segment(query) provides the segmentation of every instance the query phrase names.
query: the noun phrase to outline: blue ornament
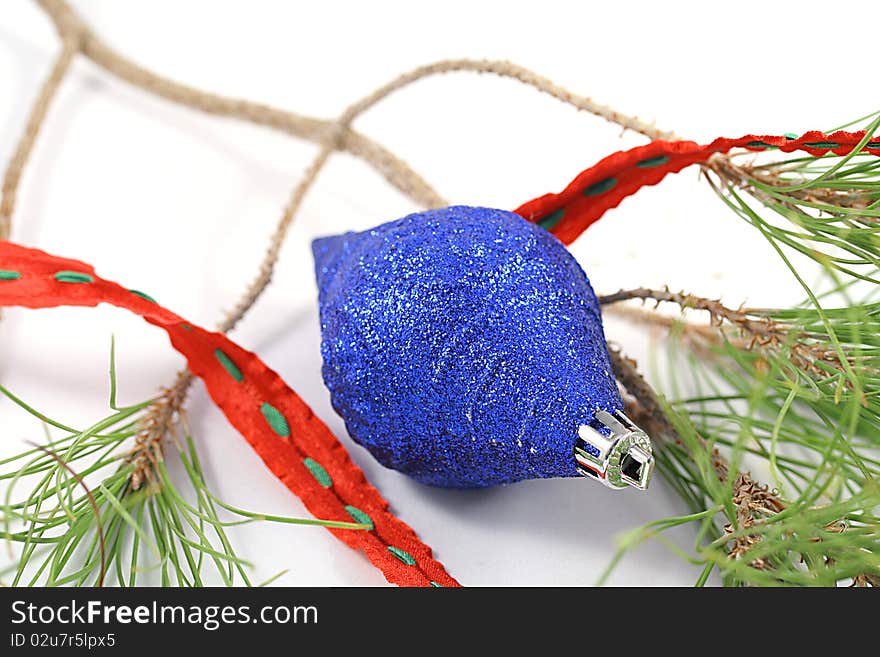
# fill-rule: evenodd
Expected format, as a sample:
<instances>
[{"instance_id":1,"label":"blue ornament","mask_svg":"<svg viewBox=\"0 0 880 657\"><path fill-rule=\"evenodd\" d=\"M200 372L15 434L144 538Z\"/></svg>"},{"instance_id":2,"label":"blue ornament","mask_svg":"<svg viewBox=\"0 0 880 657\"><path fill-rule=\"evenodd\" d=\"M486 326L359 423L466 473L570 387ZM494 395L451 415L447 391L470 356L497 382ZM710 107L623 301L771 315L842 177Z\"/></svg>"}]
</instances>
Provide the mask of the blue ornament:
<instances>
[{"instance_id":1,"label":"blue ornament","mask_svg":"<svg viewBox=\"0 0 880 657\"><path fill-rule=\"evenodd\" d=\"M317 239L313 244L321 315L323 375L335 409L344 420L350 435L384 465L431 485L456 488L481 487L526 479L589 475L613 487L646 487L653 463L649 439L622 415L623 404L610 365L598 301L583 270L564 246L550 233L515 214L495 209L456 206L414 214L367 231Z\"/></svg>"}]
</instances>

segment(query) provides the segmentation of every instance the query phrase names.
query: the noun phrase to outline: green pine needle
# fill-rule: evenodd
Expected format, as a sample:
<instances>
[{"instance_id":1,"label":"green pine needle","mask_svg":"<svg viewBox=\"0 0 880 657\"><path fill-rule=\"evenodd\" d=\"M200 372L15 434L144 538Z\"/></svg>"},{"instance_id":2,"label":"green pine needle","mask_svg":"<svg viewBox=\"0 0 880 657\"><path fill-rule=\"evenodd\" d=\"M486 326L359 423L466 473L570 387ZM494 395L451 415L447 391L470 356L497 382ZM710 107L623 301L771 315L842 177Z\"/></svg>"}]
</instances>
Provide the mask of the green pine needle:
<instances>
[{"instance_id":1,"label":"green pine needle","mask_svg":"<svg viewBox=\"0 0 880 657\"><path fill-rule=\"evenodd\" d=\"M696 541L686 559L703 566L695 584L702 587L714 577L724 585L791 586L880 585L880 285L880 158L862 154L844 156L800 157L753 166L720 162L710 180L725 203L769 242L804 290L805 301L791 308L743 310L751 328L729 321L717 329L683 322L669 330L667 375L659 389L665 394L664 410L679 439L656 449L658 469L693 512L689 515L658 521L627 534L603 582L628 549L684 522L696 525ZM728 459L731 472L751 472L751 480L722 479L712 461L715 447ZM819 265L821 283L812 287L805 282L809 268L794 256L805 256ZM880 112L868 116L866 144L880 128Z\"/></svg>"},{"instance_id":2,"label":"green pine needle","mask_svg":"<svg viewBox=\"0 0 880 657\"><path fill-rule=\"evenodd\" d=\"M165 458L178 458L185 474L175 481L161 459L153 467L153 478L137 490L133 488L131 454L141 421L154 399L130 406L118 406L114 340L111 344L110 387L110 414L85 430L77 430L49 418L0 386L0 392L26 412L65 435L0 461L0 532L15 563L0 573L11 585L82 586L105 585L134 586L143 581L142 576L152 574L164 586L202 586L211 572L226 585L252 585L249 575L253 565L238 555L229 528L258 521L358 530L369 529L364 524L260 514L235 507L217 498L207 483L193 439L183 417L178 424L179 435L171 435L171 448L165 450ZM275 581L283 572L264 583Z\"/></svg>"}]
</instances>

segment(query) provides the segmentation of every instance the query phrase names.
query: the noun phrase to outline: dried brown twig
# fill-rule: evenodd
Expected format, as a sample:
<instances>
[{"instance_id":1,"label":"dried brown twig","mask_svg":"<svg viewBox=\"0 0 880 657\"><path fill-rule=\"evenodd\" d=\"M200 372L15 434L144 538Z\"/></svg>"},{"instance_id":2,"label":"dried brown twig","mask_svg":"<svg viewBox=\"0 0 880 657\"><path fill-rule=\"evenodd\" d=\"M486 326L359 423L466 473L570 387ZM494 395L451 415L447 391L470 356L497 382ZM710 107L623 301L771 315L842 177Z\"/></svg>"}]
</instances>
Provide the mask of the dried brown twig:
<instances>
[{"instance_id":1,"label":"dried brown twig","mask_svg":"<svg viewBox=\"0 0 880 657\"><path fill-rule=\"evenodd\" d=\"M600 296L600 303L606 306L629 300L655 301L657 305L664 302L674 303L683 310L694 309L709 313L710 323L708 327L679 321L653 312L643 314L639 319L670 328L676 325L682 325L686 334L693 344L699 345L699 340L716 345L728 340L739 348L751 351L757 346L776 353L783 353L798 368L817 378L828 378L830 369L836 371L846 371L837 352L822 345L809 340L809 336L792 326L775 320L767 315L767 311L740 307L735 309L725 306L720 300L710 299L683 292L673 292L669 288L655 289L641 287ZM745 339L740 339L724 331L729 327L734 328ZM858 360L850 356L848 366L857 366Z\"/></svg>"},{"instance_id":2,"label":"dried brown twig","mask_svg":"<svg viewBox=\"0 0 880 657\"><path fill-rule=\"evenodd\" d=\"M736 309L728 308L719 301L683 292L673 292L667 287L660 289L640 287L627 290L621 290L615 293L600 296L599 300L602 305L608 305L624 301L637 299L642 301L653 300L658 305L663 302L673 303L684 309L695 309L709 312L712 326L720 326L726 321L736 325L748 333L759 337L768 335L788 329L764 317L754 319L749 311L743 307Z\"/></svg>"}]
</instances>

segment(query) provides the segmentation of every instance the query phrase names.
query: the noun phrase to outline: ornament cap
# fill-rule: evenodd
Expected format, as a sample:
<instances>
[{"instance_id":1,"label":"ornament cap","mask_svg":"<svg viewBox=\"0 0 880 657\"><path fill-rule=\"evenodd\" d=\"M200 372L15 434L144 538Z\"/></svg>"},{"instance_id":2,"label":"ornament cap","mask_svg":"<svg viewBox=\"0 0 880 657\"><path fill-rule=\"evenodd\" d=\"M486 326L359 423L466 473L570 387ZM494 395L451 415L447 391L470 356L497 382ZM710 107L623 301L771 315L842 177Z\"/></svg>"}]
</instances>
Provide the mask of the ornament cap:
<instances>
[{"instance_id":1,"label":"ornament cap","mask_svg":"<svg viewBox=\"0 0 880 657\"><path fill-rule=\"evenodd\" d=\"M597 479L610 488L617 489L632 487L642 491L647 489L654 466L654 460L650 438L625 415L618 410L611 413L601 410L596 412L594 419L608 431L604 432L590 425L580 425L574 451L578 472L585 476Z\"/></svg>"}]
</instances>

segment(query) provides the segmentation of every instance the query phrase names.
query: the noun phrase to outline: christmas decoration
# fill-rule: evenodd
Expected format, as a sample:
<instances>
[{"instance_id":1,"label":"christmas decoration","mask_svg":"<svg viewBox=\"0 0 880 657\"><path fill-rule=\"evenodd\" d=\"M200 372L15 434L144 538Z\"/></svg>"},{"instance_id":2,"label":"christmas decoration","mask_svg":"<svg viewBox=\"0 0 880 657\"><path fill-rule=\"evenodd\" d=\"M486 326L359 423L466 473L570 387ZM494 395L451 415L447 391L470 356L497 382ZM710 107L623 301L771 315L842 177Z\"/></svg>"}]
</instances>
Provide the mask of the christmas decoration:
<instances>
[{"instance_id":1,"label":"christmas decoration","mask_svg":"<svg viewBox=\"0 0 880 657\"><path fill-rule=\"evenodd\" d=\"M0 208L0 305L32 308L109 303L136 313L166 332L189 366L154 399L119 408L112 352L110 414L83 431L51 419L1 386L2 394L62 435L2 461L5 503L0 508L6 540L20 546L11 584L135 585L151 569L163 585L202 585L209 567L227 584L252 583L228 536L229 518L325 526L344 543L365 553L390 581L405 586L457 585L408 526L397 518L325 426L260 358L225 337L267 287L291 223L310 185L336 149L360 156L421 207L440 208L362 233L323 239L315 244L324 337L325 379L352 435L385 463L434 485L472 487L536 477L583 474L644 488L652 463L691 510L684 516L660 520L623 537L621 552L669 528L695 523L691 562L702 565L698 586L715 574L727 585L877 585L880 581L879 518L880 374L877 222L880 218L880 115L874 114L828 132L718 139L706 145L684 140L570 92L527 70L505 62L455 60L419 67L377 90L328 121L200 91L149 72L106 45L64 0L37 0L58 29L63 45L6 171ZM156 304L149 296L102 279L89 265L9 243L18 184L54 95L78 55L134 86L206 113L254 122L317 142L321 149L284 208L258 276L213 333ZM405 85L434 74L474 70L511 78L650 139L646 145L612 154L576 177L565 190L526 202L513 213L451 206L402 160L351 127L356 117ZM725 205L771 245L804 290L804 302L778 308L729 307L721 301L658 287L640 287L595 297L585 275L562 248L627 196L687 166L698 165ZM241 509L217 498L206 481L183 409L193 377L201 377L213 400L279 478L318 518L284 518ZM667 332L672 376L686 376L698 393L680 396L675 379L658 395L624 354L605 346L598 306ZM709 315L708 325L618 304L631 300L653 301ZM793 252L817 265L808 285ZM445 358L444 347L473 354L474 363ZM165 458L179 459L183 475L170 477ZM405 390L388 379L392 371L405 374ZM431 295L438 281L449 283L449 293Z\"/></svg>"},{"instance_id":2,"label":"christmas decoration","mask_svg":"<svg viewBox=\"0 0 880 657\"><path fill-rule=\"evenodd\" d=\"M456 206L409 216L361 233L321 239L313 244L320 297L325 381L351 435L384 464L429 484L448 487L478 487L532 478L575 476L579 470L612 486L646 488L653 463L648 437L636 429L611 432L612 427L631 424L622 414L623 404L611 371L598 302L584 272L562 244L543 229L508 211Z\"/></svg>"}]
</instances>

